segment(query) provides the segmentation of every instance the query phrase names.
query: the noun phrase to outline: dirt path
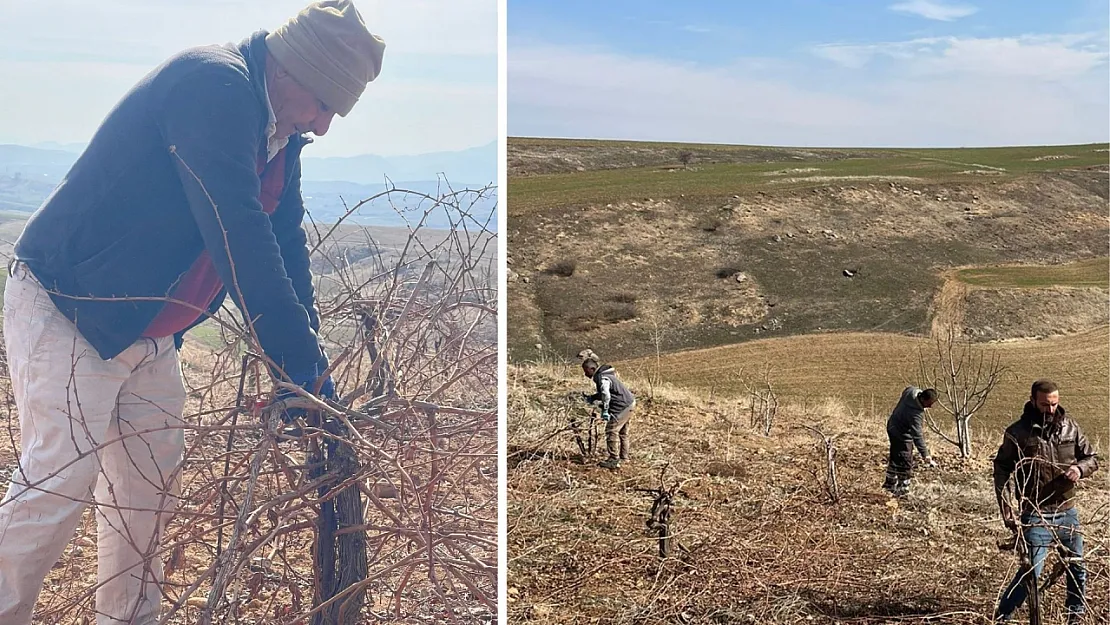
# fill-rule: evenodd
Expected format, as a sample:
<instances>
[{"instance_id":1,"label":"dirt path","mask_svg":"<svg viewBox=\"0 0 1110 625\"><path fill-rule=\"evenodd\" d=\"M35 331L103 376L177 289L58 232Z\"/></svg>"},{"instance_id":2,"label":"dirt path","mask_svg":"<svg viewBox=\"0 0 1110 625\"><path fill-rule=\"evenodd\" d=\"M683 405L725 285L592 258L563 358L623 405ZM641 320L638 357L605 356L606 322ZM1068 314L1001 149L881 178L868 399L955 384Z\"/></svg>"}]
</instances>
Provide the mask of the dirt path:
<instances>
[{"instance_id":1,"label":"dirt path","mask_svg":"<svg viewBox=\"0 0 1110 625\"><path fill-rule=\"evenodd\" d=\"M930 308L931 328L931 336L937 338L947 336L950 331L960 332L963 326L967 297L971 287L958 279L954 270L949 270L942 273L942 285L933 301Z\"/></svg>"}]
</instances>

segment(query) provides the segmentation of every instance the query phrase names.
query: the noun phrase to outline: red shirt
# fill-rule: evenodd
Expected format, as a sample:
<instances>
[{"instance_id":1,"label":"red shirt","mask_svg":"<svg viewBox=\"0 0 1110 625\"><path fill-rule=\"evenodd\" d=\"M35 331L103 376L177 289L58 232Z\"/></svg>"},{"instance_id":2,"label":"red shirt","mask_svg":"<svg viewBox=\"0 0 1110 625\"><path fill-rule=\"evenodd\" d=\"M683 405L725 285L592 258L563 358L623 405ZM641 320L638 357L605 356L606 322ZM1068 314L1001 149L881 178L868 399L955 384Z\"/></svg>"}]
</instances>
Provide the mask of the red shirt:
<instances>
[{"instance_id":1,"label":"red shirt","mask_svg":"<svg viewBox=\"0 0 1110 625\"><path fill-rule=\"evenodd\" d=\"M169 295L170 300L142 333L144 337L157 338L172 336L193 324L204 312L224 287L208 252L204 250L186 273L181 276ZM272 216L280 200L284 185L286 148L282 148L267 164L264 154L259 157L258 170L261 182L259 199L265 213Z\"/></svg>"}]
</instances>

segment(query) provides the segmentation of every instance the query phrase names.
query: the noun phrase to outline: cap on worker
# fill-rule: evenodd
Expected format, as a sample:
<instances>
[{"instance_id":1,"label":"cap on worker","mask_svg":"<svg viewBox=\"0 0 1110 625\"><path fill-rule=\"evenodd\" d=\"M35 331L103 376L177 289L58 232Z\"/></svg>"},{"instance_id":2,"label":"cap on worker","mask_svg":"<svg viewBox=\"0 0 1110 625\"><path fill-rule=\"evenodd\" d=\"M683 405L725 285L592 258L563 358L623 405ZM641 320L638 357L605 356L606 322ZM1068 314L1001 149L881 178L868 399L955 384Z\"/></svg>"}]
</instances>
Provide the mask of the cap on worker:
<instances>
[{"instance_id":1,"label":"cap on worker","mask_svg":"<svg viewBox=\"0 0 1110 625\"><path fill-rule=\"evenodd\" d=\"M270 53L295 80L315 95L329 108L344 116L348 114L369 83L380 73L385 44L381 38L369 32L356 9L349 0L320 0L311 4L284 24L266 36L265 42Z\"/></svg>"}]
</instances>

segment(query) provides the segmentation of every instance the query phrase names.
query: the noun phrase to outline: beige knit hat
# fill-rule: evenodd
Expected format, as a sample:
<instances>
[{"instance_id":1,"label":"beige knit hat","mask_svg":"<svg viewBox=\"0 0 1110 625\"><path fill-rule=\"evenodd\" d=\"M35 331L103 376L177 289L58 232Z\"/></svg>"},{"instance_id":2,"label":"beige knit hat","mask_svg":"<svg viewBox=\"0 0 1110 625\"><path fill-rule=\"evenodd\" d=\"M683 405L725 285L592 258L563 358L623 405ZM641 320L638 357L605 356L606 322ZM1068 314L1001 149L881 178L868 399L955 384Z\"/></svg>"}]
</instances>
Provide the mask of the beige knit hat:
<instances>
[{"instance_id":1,"label":"beige knit hat","mask_svg":"<svg viewBox=\"0 0 1110 625\"><path fill-rule=\"evenodd\" d=\"M381 38L370 33L350 0L320 0L310 5L267 36L265 42L270 53L293 78L341 116L347 116L369 83L380 73L385 43Z\"/></svg>"}]
</instances>

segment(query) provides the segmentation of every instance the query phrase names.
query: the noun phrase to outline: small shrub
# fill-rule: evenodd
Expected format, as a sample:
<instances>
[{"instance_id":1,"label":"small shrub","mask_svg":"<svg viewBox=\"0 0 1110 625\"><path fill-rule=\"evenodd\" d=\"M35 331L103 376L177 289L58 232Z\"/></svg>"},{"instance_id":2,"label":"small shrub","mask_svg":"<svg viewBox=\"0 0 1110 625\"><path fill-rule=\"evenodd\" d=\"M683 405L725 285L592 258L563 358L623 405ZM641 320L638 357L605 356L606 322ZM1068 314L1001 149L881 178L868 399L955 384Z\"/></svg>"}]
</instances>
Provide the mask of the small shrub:
<instances>
[{"instance_id":1,"label":"small shrub","mask_svg":"<svg viewBox=\"0 0 1110 625\"><path fill-rule=\"evenodd\" d=\"M546 273L562 277L570 277L574 274L577 264L575 260L562 260L552 265L545 270Z\"/></svg>"},{"instance_id":2,"label":"small shrub","mask_svg":"<svg viewBox=\"0 0 1110 625\"><path fill-rule=\"evenodd\" d=\"M715 272L715 276L719 279L725 279L730 277L743 270L733 266L723 266L718 268Z\"/></svg>"},{"instance_id":3,"label":"small shrub","mask_svg":"<svg viewBox=\"0 0 1110 625\"><path fill-rule=\"evenodd\" d=\"M703 218L698 222L697 227L701 230L707 232L716 232L722 225L722 221L716 217L708 216Z\"/></svg>"},{"instance_id":4,"label":"small shrub","mask_svg":"<svg viewBox=\"0 0 1110 625\"><path fill-rule=\"evenodd\" d=\"M637 309L634 304L624 303L612 303L604 306L601 311L601 316L602 320L608 323L616 323L622 321L633 319L637 317Z\"/></svg>"},{"instance_id":5,"label":"small shrub","mask_svg":"<svg viewBox=\"0 0 1110 625\"><path fill-rule=\"evenodd\" d=\"M611 301L602 305L584 310L570 320L569 324L572 330L578 332L588 332L599 328L605 325L633 319L638 316L638 310L634 303L616 302Z\"/></svg>"},{"instance_id":6,"label":"small shrub","mask_svg":"<svg viewBox=\"0 0 1110 625\"><path fill-rule=\"evenodd\" d=\"M637 300L636 294L629 292L620 292L612 295L609 300L614 302L628 304L634 304Z\"/></svg>"}]
</instances>

